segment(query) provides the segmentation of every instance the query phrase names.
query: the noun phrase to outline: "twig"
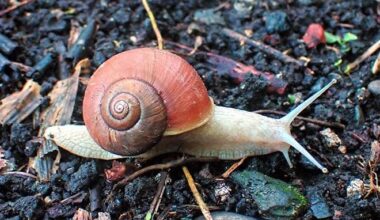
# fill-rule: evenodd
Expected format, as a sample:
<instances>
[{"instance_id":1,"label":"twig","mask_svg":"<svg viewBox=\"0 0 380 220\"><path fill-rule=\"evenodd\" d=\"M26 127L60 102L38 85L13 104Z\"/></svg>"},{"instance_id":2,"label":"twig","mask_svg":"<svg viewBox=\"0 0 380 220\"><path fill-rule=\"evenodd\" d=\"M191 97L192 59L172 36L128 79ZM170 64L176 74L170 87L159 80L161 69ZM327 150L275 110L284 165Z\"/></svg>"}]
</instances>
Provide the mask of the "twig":
<instances>
[{"instance_id":1,"label":"twig","mask_svg":"<svg viewBox=\"0 0 380 220\"><path fill-rule=\"evenodd\" d=\"M379 72L380 72L380 54L379 52L378 56L375 61L371 70L373 74L375 74Z\"/></svg>"},{"instance_id":2,"label":"twig","mask_svg":"<svg viewBox=\"0 0 380 220\"><path fill-rule=\"evenodd\" d=\"M191 190L196 201L200 208L202 213L206 220L212 220L212 217L209 210L207 206L203 200L199 192L196 187L193 179L187 167L186 166L182 166L182 169L184 173L187 180L189 186Z\"/></svg>"},{"instance_id":3,"label":"twig","mask_svg":"<svg viewBox=\"0 0 380 220\"><path fill-rule=\"evenodd\" d=\"M126 177L113 186L113 191L125 185L130 181L141 175L154 170L162 170L174 167L183 165L188 163L197 162L205 162L216 161L219 159L217 158L197 158L193 157L189 158L183 157L182 158L165 163L160 164L156 164L149 166L143 168Z\"/></svg>"},{"instance_id":4,"label":"twig","mask_svg":"<svg viewBox=\"0 0 380 220\"><path fill-rule=\"evenodd\" d=\"M34 0L26 0L18 4L15 4L8 8L1 11L0 12L0 17L8 13L13 11L19 7L20 7L27 4L32 2Z\"/></svg>"},{"instance_id":5,"label":"twig","mask_svg":"<svg viewBox=\"0 0 380 220\"><path fill-rule=\"evenodd\" d=\"M239 167L247 158L248 157L244 157L242 158L237 162L236 162L227 170L222 174L222 178L226 178L225 179L229 177L231 173Z\"/></svg>"},{"instance_id":6,"label":"twig","mask_svg":"<svg viewBox=\"0 0 380 220\"><path fill-rule=\"evenodd\" d=\"M370 47L360 56L351 63L347 65L344 71L347 74L351 72L354 69L362 62L369 57L380 48L380 40L377 41L377 42Z\"/></svg>"},{"instance_id":7,"label":"twig","mask_svg":"<svg viewBox=\"0 0 380 220\"><path fill-rule=\"evenodd\" d=\"M41 77L43 73L45 73L54 62L55 60L55 55L52 53L48 53L26 73L26 75L27 77L36 79Z\"/></svg>"},{"instance_id":8,"label":"twig","mask_svg":"<svg viewBox=\"0 0 380 220\"><path fill-rule=\"evenodd\" d=\"M148 15L151 22L151 24L156 36L158 44L158 48L161 49L163 49L163 40L159 29L158 28L154 15L151 10L147 1L148 0L142 0L143 5Z\"/></svg>"},{"instance_id":9,"label":"twig","mask_svg":"<svg viewBox=\"0 0 380 220\"><path fill-rule=\"evenodd\" d=\"M86 57L86 53L89 49L91 43L97 31L96 22L94 19L89 19L88 23L87 24L81 31L76 41L69 50L66 55L66 58L74 62L71 64L74 66L82 59Z\"/></svg>"},{"instance_id":10,"label":"twig","mask_svg":"<svg viewBox=\"0 0 380 220\"><path fill-rule=\"evenodd\" d=\"M344 129L345 127L346 126L342 124L337 122L331 122L315 119L299 116L297 116L296 119L302 120L308 122L319 125L329 127L333 127L341 129ZM258 110L254 111L255 113L264 114L274 114L281 115L285 116L287 113L279 111L273 110L267 110L263 109L265 110Z\"/></svg>"},{"instance_id":11,"label":"twig","mask_svg":"<svg viewBox=\"0 0 380 220\"><path fill-rule=\"evenodd\" d=\"M157 211L162 198L163 194L165 190L165 185L166 187L168 177L168 173L167 171L163 171L162 173L161 171L161 177L156 194L150 206L150 208L145 217L145 220L151 220Z\"/></svg>"},{"instance_id":12,"label":"twig","mask_svg":"<svg viewBox=\"0 0 380 220\"><path fill-rule=\"evenodd\" d=\"M246 43L274 57L275 58L280 60L286 63L293 63L299 66L304 68L306 67L306 63L305 63L287 55L270 46L265 44L248 38L243 35L232 30L227 28L223 28L223 33L227 36ZM308 68L305 69L307 70L309 74L313 74L312 70Z\"/></svg>"},{"instance_id":13,"label":"twig","mask_svg":"<svg viewBox=\"0 0 380 220\"><path fill-rule=\"evenodd\" d=\"M22 63L11 61L10 62L10 66L14 68L15 69L20 70L20 71L25 73L31 70L33 68L29 66Z\"/></svg>"},{"instance_id":14,"label":"twig","mask_svg":"<svg viewBox=\"0 0 380 220\"><path fill-rule=\"evenodd\" d=\"M29 173L18 171L12 171L8 172L5 172L4 175L15 175L19 176L28 177L35 179L37 179L37 177L36 176Z\"/></svg>"},{"instance_id":15,"label":"twig","mask_svg":"<svg viewBox=\"0 0 380 220\"><path fill-rule=\"evenodd\" d=\"M30 71L33 68L31 67L21 63L8 60L7 58L0 53L0 71L4 69L6 66L12 68L14 70L18 70L25 73L26 72Z\"/></svg>"}]
</instances>

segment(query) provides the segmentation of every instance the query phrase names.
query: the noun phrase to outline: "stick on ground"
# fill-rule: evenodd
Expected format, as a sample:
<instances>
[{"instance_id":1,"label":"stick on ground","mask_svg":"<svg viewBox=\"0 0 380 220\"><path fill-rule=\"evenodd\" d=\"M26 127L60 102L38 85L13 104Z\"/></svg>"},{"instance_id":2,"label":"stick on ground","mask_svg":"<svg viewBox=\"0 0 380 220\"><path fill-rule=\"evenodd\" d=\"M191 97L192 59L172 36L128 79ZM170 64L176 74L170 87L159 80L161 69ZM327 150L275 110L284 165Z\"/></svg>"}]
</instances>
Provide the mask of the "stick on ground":
<instances>
[{"instance_id":1,"label":"stick on ground","mask_svg":"<svg viewBox=\"0 0 380 220\"><path fill-rule=\"evenodd\" d=\"M26 0L20 3L16 4L15 4L8 8L1 11L0 12L0 17L4 15L13 11L19 7L20 7L27 4L32 2L34 0Z\"/></svg>"},{"instance_id":2,"label":"stick on ground","mask_svg":"<svg viewBox=\"0 0 380 220\"><path fill-rule=\"evenodd\" d=\"M238 161L234 163L231 167L222 174L222 178L226 178L225 179L229 177L231 173L237 169L247 158L248 157L244 157L242 158Z\"/></svg>"},{"instance_id":3,"label":"stick on ground","mask_svg":"<svg viewBox=\"0 0 380 220\"><path fill-rule=\"evenodd\" d=\"M168 181L168 176L169 176L167 171L162 171L161 173L161 177L157 190L156 194L150 206L150 208L145 217L145 220L149 220L153 219L154 216L157 211L161 201L163 194L165 190L165 187Z\"/></svg>"},{"instance_id":4,"label":"stick on ground","mask_svg":"<svg viewBox=\"0 0 380 220\"><path fill-rule=\"evenodd\" d=\"M347 74L351 72L354 69L362 62L372 55L374 53L380 48L380 40L377 41L377 42L370 47L360 56L351 63L347 65L344 71Z\"/></svg>"},{"instance_id":5,"label":"stick on ground","mask_svg":"<svg viewBox=\"0 0 380 220\"><path fill-rule=\"evenodd\" d=\"M227 36L243 42L248 44L258 49L263 52L268 54L281 61L287 63L293 63L299 66L304 68L306 67L306 63L289 56L274 48L270 46L265 44L248 38L243 35L232 30L227 28L223 28L223 33ZM313 74L313 73L312 69L306 68L306 70L309 74Z\"/></svg>"},{"instance_id":6,"label":"stick on ground","mask_svg":"<svg viewBox=\"0 0 380 220\"><path fill-rule=\"evenodd\" d=\"M345 129L345 125L337 122L332 122L324 121L316 119L309 118L300 116L297 116L296 119L302 120L308 122L322 126L333 127L341 129ZM262 114L275 114L285 116L287 113L279 111L273 110L269 110L263 109L265 110L258 110L254 111L255 113Z\"/></svg>"},{"instance_id":7,"label":"stick on ground","mask_svg":"<svg viewBox=\"0 0 380 220\"><path fill-rule=\"evenodd\" d=\"M126 184L137 177L150 171L157 170L162 170L174 167L181 166L188 163L197 162L207 162L216 161L219 159L217 158L201 158L193 157L189 158L183 157L181 158L176 160L170 161L166 163L150 165L139 170L126 177L113 186L113 191L115 191L121 187L125 186Z\"/></svg>"},{"instance_id":8,"label":"stick on ground","mask_svg":"<svg viewBox=\"0 0 380 220\"><path fill-rule=\"evenodd\" d=\"M162 36L156 22L154 15L151 10L147 1L148 0L142 0L143 5L148 15L152 25L152 27L155 33L157 40L159 49L163 49L163 41Z\"/></svg>"},{"instance_id":9,"label":"stick on ground","mask_svg":"<svg viewBox=\"0 0 380 220\"><path fill-rule=\"evenodd\" d=\"M187 180L189 186L191 190L196 201L200 208L202 213L206 220L212 220L212 217L210 212L207 206L203 200L198 190L197 189L193 179L187 167L186 166L182 166L182 169L184 173Z\"/></svg>"}]
</instances>

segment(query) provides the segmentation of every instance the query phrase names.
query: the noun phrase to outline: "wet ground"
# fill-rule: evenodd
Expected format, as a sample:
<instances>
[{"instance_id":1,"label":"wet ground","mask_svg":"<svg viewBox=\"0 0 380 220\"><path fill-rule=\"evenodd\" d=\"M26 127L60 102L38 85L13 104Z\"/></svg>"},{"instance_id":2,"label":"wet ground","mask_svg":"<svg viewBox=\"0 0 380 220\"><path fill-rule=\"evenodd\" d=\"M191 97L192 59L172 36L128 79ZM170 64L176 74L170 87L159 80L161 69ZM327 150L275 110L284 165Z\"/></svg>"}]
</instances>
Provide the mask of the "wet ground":
<instances>
[{"instance_id":1,"label":"wet ground","mask_svg":"<svg viewBox=\"0 0 380 220\"><path fill-rule=\"evenodd\" d=\"M371 73L371 68L378 54L371 56L349 75L343 73L344 66L359 56L380 38L380 20L379 7L377 1L321 1L317 0L271 1L239 0L233 1L194 1L155 0L149 1L164 39L192 48L197 37L203 38L198 50L220 55L254 67L259 71L272 73L289 84L284 94L268 93L267 82L263 77L247 74L241 83L222 69L215 68L202 53L184 57L194 66L204 81L210 95L216 104L250 111L268 109L288 112L297 104L319 89L333 77L340 78L339 82L301 114L306 117L344 124L345 129L331 128L342 139L340 144L330 147L320 131L328 127L297 120L293 125L293 135L320 161L331 170L329 174L323 174L296 151L291 150L290 155L295 168L291 170L280 153L247 159L238 170L254 169L269 176L282 180L296 187L313 202L311 195L317 195L324 205L321 210L330 213L327 217L337 219L376 219L380 214L380 201L375 191L367 195L371 176L378 172L376 165L370 174L368 165L371 155L371 145L380 138L380 96L367 90L368 84L380 77ZM11 54L2 54L9 60L34 67L47 53L52 53L55 60L43 74L28 75L16 68L3 67L0 72L0 99L5 97L22 88L28 78L32 78L42 86L43 102L38 109L43 110L48 104L47 95L56 81L68 77L73 71L73 65L76 60L69 56L68 41L73 26L83 26L94 20L98 26L81 57L90 57L92 70L116 53L133 48L155 46L156 39L148 18L140 1L59 1L37 0L0 17L0 32L16 43L17 47ZM112 163L81 158L62 151L62 158L57 172L46 182L39 182L29 176L9 174L0 176L0 219L10 218L17 219L35 218L70 219L78 208L86 209L96 216L98 212L108 212L116 220L121 214L126 219L143 219L156 193L157 185L160 179L159 172L152 172L135 179L109 201L104 201L114 184L105 180L104 169L111 167ZM241 187L230 179L222 180L218 177L234 162L220 162L198 163L189 166L206 203L214 210L223 210L260 218L264 216L257 205ZM38 144L29 141L39 134L32 115L20 123L0 126L0 145L4 150L4 158L15 166L11 170L24 171L29 158L35 156ZM166 213L164 219L194 218L200 214L180 167L169 170L169 180L157 213ZM308 66L315 74L306 73L305 69L294 64L280 61L253 47L226 36L221 31L223 27L248 35L253 39L263 42L298 59L309 60ZM301 39L310 23L320 23L327 32L342 36L349 31L359 39L342 44L322 44L310 49ZM81 105L86 83L80 83L75 109L71 122L77 124L83 123ZM319 216L314 209L309 208L300 214L300 219L314 219ZM364 185L359 185L359 190L347 191L354 180L362 180ZM221 186L228 189L228 200L216 192ZM164 161L164 157L136 164L142 166ZM184 53L172 43L166 43L165 48ZM10 6L6 3L0 2L0 11ZM66 61L56 61L62 56Z\"/></svg>"}]
</instances>

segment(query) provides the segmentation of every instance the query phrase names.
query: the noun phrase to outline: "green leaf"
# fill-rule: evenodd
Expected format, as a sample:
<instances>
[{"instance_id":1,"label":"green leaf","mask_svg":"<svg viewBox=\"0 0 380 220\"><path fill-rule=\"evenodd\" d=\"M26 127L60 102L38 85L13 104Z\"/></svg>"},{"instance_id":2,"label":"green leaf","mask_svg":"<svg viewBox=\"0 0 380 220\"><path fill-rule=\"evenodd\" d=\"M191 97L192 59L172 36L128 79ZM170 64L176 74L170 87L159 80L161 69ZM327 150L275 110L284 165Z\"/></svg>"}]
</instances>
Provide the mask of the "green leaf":
<instances>
[{"instance_id":1,"label":"green leaf","mask_svg":"<svg viewBox=\"0 0 380 220\"><path fill-rule=\"evenodd\" d=\"M351 69L349 65L345 67L344 72L345 74L349 75L351 71Z\"/></svg>"},{"instance_id":2,"label":"green leaf","mask_svg":"<svg viewBox=\"0 0 380 220\"><path fill-rule=\"evenodd\" d=\"M327 43L330 44L331 44L341 41L341 37L336 35L334 35L326 31L324 33L326 40Z\"/></svg>"},{"instance_id":3,"label":"green leaf","mask_svg":"<svg viewBox=\"0 0 380 220\"><path fill-rule=\"evenodd\" d=\"M333 65L336 67L338 67L342 64L343 60L341 59L340 59L336 61Z\"/></svg>"},{"instance_id":4,"label":"green leaf","mask_svg":"<svg viewBox=\"0 0 380 220\"><path fill-rule=\"evenodd\" d=\"M296 97L295 95L290 94L289 93L288 98L289 103L293 105L295 103Z\"/></svg>"},{"instance_id":5,"label":"green leaf","mask_svg":"<svg viewBox=\"0 0 380 220\"><path fill-rule=\"evenodd\" d=\"M358 39L357 35L356 35L352 33L348 32L349 33L345 33L343 37L343 42L348 42L353 41Z\"/></svg>"},{"instance_id":6,"label":"green leaf","mask_svg":"<svg viewBox=\"0 0 380 220\"><path fill-rule=\"evenodd\" d=\"M348 44L344 43L342 43L341 46L340 51L343 53L345 53L351 50L350 46Z\"/></svg>"}]
</instances>

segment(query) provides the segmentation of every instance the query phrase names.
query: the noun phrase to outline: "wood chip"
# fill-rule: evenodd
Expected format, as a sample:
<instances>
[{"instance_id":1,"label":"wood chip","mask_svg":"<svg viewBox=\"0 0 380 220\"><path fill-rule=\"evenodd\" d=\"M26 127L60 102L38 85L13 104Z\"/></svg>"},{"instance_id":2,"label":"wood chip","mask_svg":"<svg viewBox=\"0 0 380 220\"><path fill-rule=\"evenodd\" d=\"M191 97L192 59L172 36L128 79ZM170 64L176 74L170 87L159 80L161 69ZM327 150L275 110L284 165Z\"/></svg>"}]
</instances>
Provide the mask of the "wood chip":
<instances>
[{"instance_id":1,"label":"wood chip","mask_svg":"<svg viewBox=\"0 0 380 220\"><path fill-rule=\"evenodd\" d=\"M0 124L11 124L16 122L20 122L30 115L42 102L42 97L40 94L40 89L41 89L40 85L32 80L28 80L21 91L12 94L5 98L0 101Z\"/></svg>"}]
</instances>

